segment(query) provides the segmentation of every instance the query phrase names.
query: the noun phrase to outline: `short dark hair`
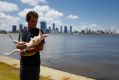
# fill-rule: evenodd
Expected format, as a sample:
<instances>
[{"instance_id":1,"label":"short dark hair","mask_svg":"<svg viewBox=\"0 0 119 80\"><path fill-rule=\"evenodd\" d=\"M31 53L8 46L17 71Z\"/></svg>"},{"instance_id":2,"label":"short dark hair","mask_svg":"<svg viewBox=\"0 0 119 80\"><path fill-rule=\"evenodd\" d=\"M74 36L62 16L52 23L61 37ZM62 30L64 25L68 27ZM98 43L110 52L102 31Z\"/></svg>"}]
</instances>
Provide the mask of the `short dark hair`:
<instances>
[{"instance_id":1,"label":"short dark hair","mask_svg":"<svg viewBox=\"0 0 119 80\"><path fill-rule=\"evenodd\" d=\"M37 18L39 17L37 12L33 11L29 11L26 15L26 21L29 21L31 17L32 16L33 16Z\"/></svg>"}]
</instances>

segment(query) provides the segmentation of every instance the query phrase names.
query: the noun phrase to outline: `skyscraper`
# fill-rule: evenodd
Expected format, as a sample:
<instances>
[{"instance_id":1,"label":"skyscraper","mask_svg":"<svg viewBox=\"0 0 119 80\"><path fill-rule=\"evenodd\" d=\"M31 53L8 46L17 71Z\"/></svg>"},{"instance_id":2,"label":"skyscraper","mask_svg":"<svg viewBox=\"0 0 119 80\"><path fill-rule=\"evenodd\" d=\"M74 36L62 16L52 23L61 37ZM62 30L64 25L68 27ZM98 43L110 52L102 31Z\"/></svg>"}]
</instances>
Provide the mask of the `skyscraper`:
<instances>
[{"instance_id":1,"label":"skyscraper","mask_svg":"<svg viewBox=\"0 0 119 80\"><path fill-rule=\"evenodd\" d=\"M23 29L23 24L19 24L19 31L22 31Z\"/></svg>"},{"instance_id":2,"label":"skyscraper","mask_svg":"<svg viewBox=\"0 0 119 80\"><path fill-rule=\"evenodd\" d=\"M67 33L68 32L67 27L68 26L64 26L64 33Z\"/></svg>"},{"instance_id":3,"label":"skyscraper","mask_svg":"<svg viewBox=\"0 0 119 80\"><path fill-rule=\"evenodd\" d=\"M46 33L47 27L46 28L46 23L47 22L43 21L41 23L40 21L40 26L44 33Z\"/></svg>"},{"instance_id":4,"label":"skyscraper","mask_svg":"<svg viewBox=\"0 0 119 80\"><path fill-rule=\"evenodd\" d=\"M72 33L72 26L70 26L70 33Z\"/></svg>"},{"instance_id":5,"label":"skyscraper","mask_svg":"<svg viewBox=\"0 0 119 80\"><path fill-rule=\"evenodd\" d=\"M53 30L55 30L55 23L53 23Z\"/></svg>"},{"instance_id":6,"label":"skyscraper","mask_svg":"<svg viewBox=\"0 0 119 80\"><path fill-rule=\"evenodd\" d=\"M12 32L16 32L16 25L13 25L12 28Z\"/></svg>"},{"instance_id":7,"label":"skyscraper","mask_svg":"<svg viewBox=\"0 0 119 80\"><path fill-rule=\"evenodd\" d=\"M49 25L48 31L49 29L49 33L51 33L51 27Z\"/></svg>"},{"instance_id":8,"label":"skyscraper","mask_svg":"<svg viewBox=\"0 0 119 80\"><path fill-rule=\"evenodd\" d=\"M64 32L61 30L63 30L61 25L60 28L60 33Z\"/></svg>"}]
</instances>

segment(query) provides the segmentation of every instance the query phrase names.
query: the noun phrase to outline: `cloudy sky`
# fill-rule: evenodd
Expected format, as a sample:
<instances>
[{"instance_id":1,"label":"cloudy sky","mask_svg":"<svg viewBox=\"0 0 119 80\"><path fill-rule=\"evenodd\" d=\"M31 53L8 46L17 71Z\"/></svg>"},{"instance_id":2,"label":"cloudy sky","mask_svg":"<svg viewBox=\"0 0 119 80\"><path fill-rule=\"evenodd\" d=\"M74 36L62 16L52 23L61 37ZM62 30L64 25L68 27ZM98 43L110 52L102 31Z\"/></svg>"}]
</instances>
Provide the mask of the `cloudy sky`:
<instances>
[{"instance_id":1,"label":"cloudy sky","mask_svg":"<svg viewBox=\"0 0 119 80\"><path fill-rule=\"evenodd\" d=\"M2 29L11 30L11 26L13 25L17 25L22 24L26 25L25 18L26 13L30 10L34 10L34 11L38 12L39 16L39 22L37 26L39 27L40 25L40 21L46 21L48 26L51 26L53 22L54 23L55 23L57 27L62 26L60 25L65 26L65 25L69 26L72 25L74 30L79 30L87 28L94 30L101 29L107 29L108 31L109 27L111 29L119 29L119 0L0 0L0 29Z\"/></svg>"}]
</instances>

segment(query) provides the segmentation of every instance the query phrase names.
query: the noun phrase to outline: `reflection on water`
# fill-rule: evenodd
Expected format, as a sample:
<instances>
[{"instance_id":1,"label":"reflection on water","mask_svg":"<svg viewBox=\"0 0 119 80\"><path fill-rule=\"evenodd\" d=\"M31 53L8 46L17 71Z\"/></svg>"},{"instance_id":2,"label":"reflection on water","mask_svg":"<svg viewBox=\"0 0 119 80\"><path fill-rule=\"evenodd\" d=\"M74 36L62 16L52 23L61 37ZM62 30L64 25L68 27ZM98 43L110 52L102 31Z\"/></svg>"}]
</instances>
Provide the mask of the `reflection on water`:
<instances>
[{"instance_id":1,"label":"reflection on water","mask_svg":"<svg viewBox=\"0 0 119 80\"><path fill-rule=\"evenodd\" d=\"M118 70L119 64L119 35L82 35L64 34L49 34L47 38L44 40L46 41L44 50L41 52L41 56L42 64L43 65L61 70L84 76L95 78L99 80L119 80L119 68ZM8 35L0 35L0 37L3 37L0 40L0 50L3 49L9 50L15 48L15 45L11 45L13 44L7 36ZM18 35L17 34L13 34L14 38L17 39L18 37ZM12 57L16 57L19 58L18 54L13 54ZM7 44L6 42L7 40ZM2 43L2 47L1 45ZM3 40L4 39L6 40Z\"/></svg>"}]
</instances>

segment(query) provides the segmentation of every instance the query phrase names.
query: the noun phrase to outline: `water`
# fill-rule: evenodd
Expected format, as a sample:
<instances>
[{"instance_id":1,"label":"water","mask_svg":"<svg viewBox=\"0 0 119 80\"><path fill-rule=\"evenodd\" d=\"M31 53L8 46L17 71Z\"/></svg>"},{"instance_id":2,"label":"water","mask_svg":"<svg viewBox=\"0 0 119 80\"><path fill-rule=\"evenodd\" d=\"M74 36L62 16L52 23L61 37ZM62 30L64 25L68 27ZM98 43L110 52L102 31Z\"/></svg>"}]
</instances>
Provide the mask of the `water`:
<instances>
[{"instance_id":1,"label":"water","mask_svg":"<svg viewBox=\"0 0 119 80\"><path fill-rule=\"evenodd\" d=\"M41 57L42 65L61 70L79 75L85 76L88 77L95 78L98 80L119 80L119 35L83 35L65 34L49 34L47 38L44 40L46 41L44 50L41 53ZM9 37L5 34L0 34L0 50L4 52L5 51L9 51L15 48L15 47L14 43L12 43ZM20 59L18 54L14 54L10 56L13 57ZM18 34L13 34L14 38L16 39L18 38Z\"/></svg>"}]
</instances>

